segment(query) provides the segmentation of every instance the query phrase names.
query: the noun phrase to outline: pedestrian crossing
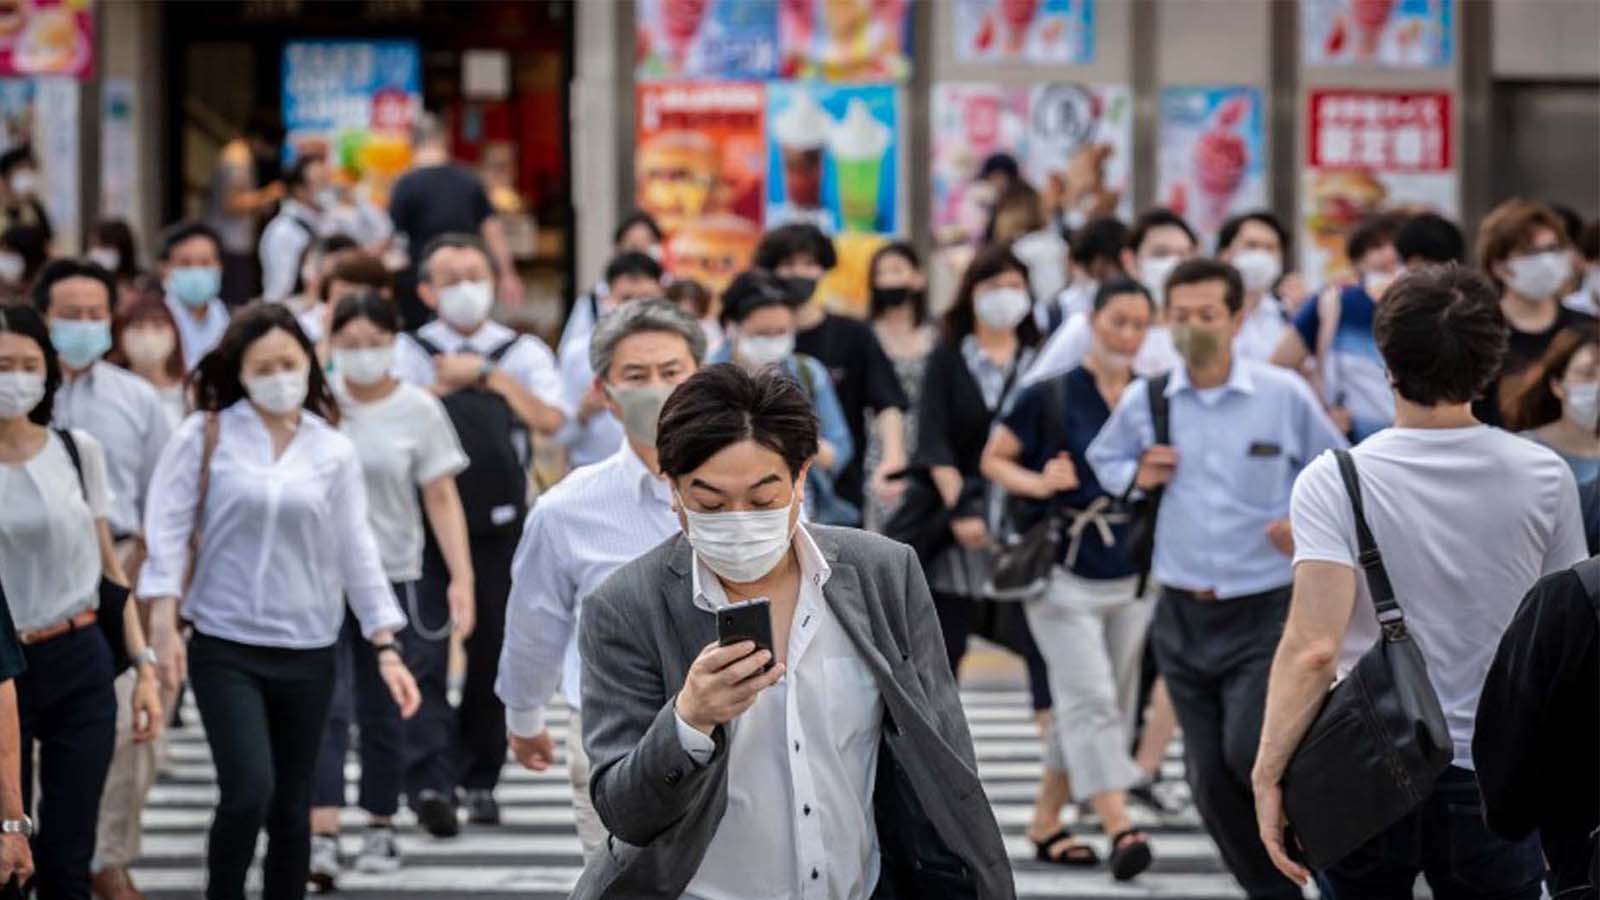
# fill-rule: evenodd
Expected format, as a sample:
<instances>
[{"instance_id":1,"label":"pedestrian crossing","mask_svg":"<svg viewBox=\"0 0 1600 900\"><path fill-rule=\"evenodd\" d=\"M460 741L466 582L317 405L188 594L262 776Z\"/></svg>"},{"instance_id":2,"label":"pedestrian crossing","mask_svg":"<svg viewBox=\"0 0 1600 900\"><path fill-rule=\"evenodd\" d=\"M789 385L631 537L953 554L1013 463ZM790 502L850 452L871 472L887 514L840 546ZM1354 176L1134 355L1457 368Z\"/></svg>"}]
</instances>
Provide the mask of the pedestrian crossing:
<instances>
[{"instance_id":1,"label":"pedestrian crossing","mask_svg":"<svg viewBox=\"0 0 1600 900\"><path fill-rule=\"evenodd\" d=\"M1040 748L1026 692L974 689L963 694L983 784L990 798L1015 867L1019 898L1114 898L1137 897L1218 900L1242 896L1192 811L1161 819L1141 808L1134 808L1135 823L1148 830L1156 859L1151 871L1130 884L1114 884L1105 868L1074 871L1035 862L1033 847L1024 836L1041 768ZM371 874L347 870L339 879L339 894L354 897L424 897L445 900L551 900L566 896L582 869L581 849L574 829L565 761L558 755L558 766L537 774L508 762L498 793L504 822L497 828L465 827L459 838L439 841L415 830L408 812L397 818L405 864L397 873ZM187 727L171 732L170 757L152 793L143 821L143 856L132 874L151 900L199 897L204 888L205 836L217 794L213 766L193 707L185 710ZM352 807L342 813L344 851L357 851L366 814ZM548 715L557 748L564 748L567 713L557 706ZM1084 827L1085 840L1106 856L1106 844L1093 827ZM1174 779L1181 777L1182 762L1174 756L1167 763L1163 774ZM353 755L347 766L352 798L358 769ZM1071 825L1077 812L1069 808L1064 819Z\"/></svg>"}]
</instances>

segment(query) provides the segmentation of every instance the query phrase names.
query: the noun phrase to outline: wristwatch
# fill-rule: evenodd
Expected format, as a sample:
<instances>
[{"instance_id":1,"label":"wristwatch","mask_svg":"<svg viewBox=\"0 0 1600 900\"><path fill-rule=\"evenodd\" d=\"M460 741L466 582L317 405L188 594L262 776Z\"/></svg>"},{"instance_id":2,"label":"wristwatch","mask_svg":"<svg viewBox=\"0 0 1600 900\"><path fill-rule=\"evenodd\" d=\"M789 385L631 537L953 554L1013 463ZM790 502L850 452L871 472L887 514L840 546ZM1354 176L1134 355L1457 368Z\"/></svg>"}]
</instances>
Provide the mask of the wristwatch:
<instances>
[{"instance_id":1,"label":"wristwatch","mask_svg":"<svg viewBox=\"0 0 1600 900\"><path fill-rule=\"evenodd\" d=\"M492 360L485 358L480 365L478 374L477 383L480 387L486 386L489 378L494 370L495 366Z\"/></svg>"},{"instance_id":2,"label":"wristwatch","mask_svg":"<svg viewBox=\"0 0 1600 900\"><path fill-rule=\"evenodd\" d=\"M402 656L402 645L398 638L382 644L373 644L372 649L375 657L387 652L393 652L398 656Z\"/></svg>"},{"instance_id":3,"label":"wristwatch","mask_svg":"<svg viewBox=\"0 0 1600 900\"><path fill-rule=\"evenodd\" d=\"M0 820L0 834L17 835L30 838L34 836L35 828L34 823L30 817L24 815L20 818Z\"/></svg>"},{"instance_id":4,"label":"wristwatch","mask_svg":"<svg viewBox=\"0 0 1600 900\"><path fill-rule=\"evenodd\" d=\"M135 666L147 664L153 667L157 666L159 662L156 652L153 647L147 644L139 653L133 656L132 661Z\"/></svg>"}]
</instances>

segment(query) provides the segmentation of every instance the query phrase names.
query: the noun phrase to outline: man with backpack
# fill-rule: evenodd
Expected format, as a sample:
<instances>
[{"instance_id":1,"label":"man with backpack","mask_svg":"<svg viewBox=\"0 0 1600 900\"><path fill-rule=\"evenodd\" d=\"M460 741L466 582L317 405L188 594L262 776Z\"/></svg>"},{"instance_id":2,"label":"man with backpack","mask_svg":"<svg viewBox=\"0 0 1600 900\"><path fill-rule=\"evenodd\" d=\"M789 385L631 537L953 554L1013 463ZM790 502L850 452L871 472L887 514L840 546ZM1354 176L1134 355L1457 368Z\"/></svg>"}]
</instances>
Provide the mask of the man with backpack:
<instances>
[{"instance_id":1,"label":"man with backpack","mask_svg":"<svg viewBox=\"0 0 1600 900\"><path fill-rule=\"evenodd\" d=\"M421 712L406 723L407 794L422 826L437 837L458 833L455 790L459 786L472 824L499 824L499 809L493 795L507 751L504 710L493 689L503 635L511 566L527 504L530 431L553 436L568 418L555 359L547 346L491 320L497 272L486 248L476 236L448 233L433 240L420 256L418 296L439 315L410 340L398 341L396 367L400 377L440 395L470 462L456 479L469 531L476 585L476 627L464 646L468 660L459 713L452 713L446 698L449 653L448 570L430 533L424 555L424 574L416 590L417 608L409 610L405 656L424 696Z\"/></svg>"}]
</instances>

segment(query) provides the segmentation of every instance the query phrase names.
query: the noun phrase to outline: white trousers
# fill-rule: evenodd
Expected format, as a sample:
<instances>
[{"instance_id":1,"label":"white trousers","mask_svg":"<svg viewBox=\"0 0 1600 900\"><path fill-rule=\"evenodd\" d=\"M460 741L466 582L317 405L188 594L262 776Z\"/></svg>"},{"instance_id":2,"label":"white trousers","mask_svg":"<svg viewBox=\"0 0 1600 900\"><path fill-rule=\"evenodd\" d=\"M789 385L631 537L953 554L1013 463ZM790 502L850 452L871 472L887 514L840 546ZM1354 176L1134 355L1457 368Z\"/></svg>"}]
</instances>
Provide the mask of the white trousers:
<instances>
[{"instance_id":1,"label":"white trousers","mask_svg":"<svg viewBox=\"0 0 1600 900\"><path fill-rule=\"evenodd\" d=\"M597 853L604 853L608 834L593 805L589 790L590 764L582 743L582 726L580 713L574 711L569 717L567 740L567 749L569 777L573 791L573 803L577 828L586 863Z\"/></svg>"}]
</instances>

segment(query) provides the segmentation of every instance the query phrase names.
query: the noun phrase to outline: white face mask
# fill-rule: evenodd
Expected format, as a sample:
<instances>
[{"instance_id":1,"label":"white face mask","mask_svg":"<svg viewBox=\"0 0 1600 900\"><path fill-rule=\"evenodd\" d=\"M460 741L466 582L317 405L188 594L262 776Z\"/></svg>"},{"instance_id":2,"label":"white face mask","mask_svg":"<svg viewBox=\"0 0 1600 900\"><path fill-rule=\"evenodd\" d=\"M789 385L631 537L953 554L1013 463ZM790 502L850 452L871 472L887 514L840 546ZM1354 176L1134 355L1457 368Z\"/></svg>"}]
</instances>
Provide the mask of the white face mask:
<instances>
[{"instance_id":1,"label":"white face mask","mask_svg":"<svg viewBox=\"0 0 1600 900\"><path fill-rule=\"evenodd\" d=\"M0 282L15 283L20 281L27 265L24 260L18 253L7 251L0 251Z\"/></svg>"},{"instance_id":2,"label":"white face mask","mask_svg":"<svg viewBox=\"0 0 1600 900\"><path fill-rule=\"evenodd\" d=\"M1002 331L1011 330L1028 315L1032 302L1026 291L1012 287L1000 287L977 292L973 297L974 311L978 319L989 328Z\"/></svg>"},{"instance_id":3,"label":"white face mask","mask_svg":"<svg viewBox=\"0 0 1600 900\"><path fill-rule=\"evenodd\" d=\"M1262 293L1271 289L1282 273L1282 264L1277 255L1268 250L1260 249L1247 249L1233 255L1232 264L1239 271L1245 290L1251 293Z\"/></svg>"},{"instance_id":4,"label":"white face mask","mask_svg":"<svg viewBox=\"0 0 1600 900\"><path fill-rule=\"evenodd\" d=\"M128 330L123 333L123 351L132 363L140 366L155 365L165 362L174 350L176 343L176 335L169 329L156 329L144 328L136 330Z\"/></svg>"},{"instance_id":5,"label":"white face mask","mask_svg":"<svg viewBox=\"0 0 1600 900\"><path fill-rule=\"evenodd\" d=\"M13 372L0 373L0 419L13 419L25 416L33 410L43 398L45 391L45 379L43 374L17 371Z\"/></svg>"},{"instance_id":6,"label":"white face mask","mask_svg":"<svg viewBox=\"0 0 1600 900\"><path fill-rule=\"evenodd\" d=\"M1145 258L1140 261L1138 267L1139 279L1151 294L1158 308L1165 308L1165 287L1167 279L1182 261L1182 256L1166 256Z\"/></svg>"},{"instance_id":7,"label":"white face mask","mask_svg":"<svg viewBox=\"0 0 1600 900\"><path fill-rule=\"evenodd\" d=\"M241 380L251 401L263 410L276 415L286 415L301 407L307 397L309 373L307 369L296 369Z\"/></svg>"},{"instance_id":8,"label":"white face mask","mask_svg":"<svg viewBox=\"0 0 1600 900\"><path fill-rule=\"evenodd\" d=\"M1518 294L1527 298L1543 300L1552 297L1570 280L1572 272L1570 255L1564 250L1553 250L1512 258L1506 264L1508 270L1507 285Z\"/></svg>"},{"instance_id":9,"label":"white face mask","mask_svg":"<svg viewBox=\"0 0 1600 900\"><path fill-rule=\"evenodd\" d=\"M1362 288L1373 301L1377 301L1381 299L1388 289L1402 275L1401 271L1393 272L1369 272L1362 275Z\"/></svg>"},{"instance_id":10,"label":"white face mask","mask_svg":"<svg viewBox=\"0 0 1600 900\"><path fill-rule=\"evenodd\" d=\"M102 247L94 247L88 251L87 257L90 261L112 273L116 272L120 264L120 252L112 248Z\"/></svg>"},{"instance_id":11,"label":"white face mask","mask_svg":"<svg viewBox=\"0 0 1600 900\"><path fill-rule=\"evenodd\" d=\"M13 194L22 197L30 197L36 193L38 185L38 177L32 170L20 170L13 173L9 181L9 185Z\"/></svg>"},{"instance_id":12,"label":"white face mask","mask_svg":"<svg viewBox=\"0 0 1600 900\"><path fill-rule=\"evenodd\" d=\"M377 384L387 376L393 367L395 353L394 344L384 346L354 349L336 348L333 352L334 370L348 382L362 386Z\"/></svg>"},{"instance_id":13,"label":"white face mask","mask_svg":"<svg viewBox=\"0 0 1600 900\"><path fill-rule=\"evenodd\" d=\"M795 338L794 333L786 333L782 335L740 337L738 344L741 357L751 366L762 367L777 364L790 356L794 352Z\"/></svg>"},{"instance_id":14,"label":"white face mask","mask_svg":"<svg viewBox=\"0 0 1600 900\"><path fill-rule=\"evenodd\" d=\"M488 319L494 301L492 285L489 281L464 281L450 285L439 290L439 314L447 323L461 331L473 331Z\"/></svg>"},{"instance_id":15,"label":"white face mask","mask_svg":"<svg viewBox=\"0 0 1600 900\"><path fill-rule=\"evenodd\" d=\"M707 513L690 510L679 497L678 503L686 518L688 539L698 557L715 573L726 581L740 584L753 582L771 572L789 549L792 535L790 515L795 505L769 510Z\"/></svg>"},{"instance_id":16,"label":"white face mask","mask_svg":"<svg viewBox=\"0 0 1600 900\"><path fill-rule=\"evenodd\" d=\"M1566 395L1563 406L1566 418L1586 431L1594 432L1600 422L1600 382L1589 382L1585 383L1568 383L1564 385Z\"/></svg>"}]
</instances>

